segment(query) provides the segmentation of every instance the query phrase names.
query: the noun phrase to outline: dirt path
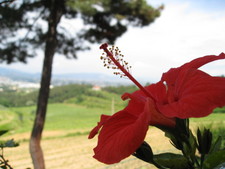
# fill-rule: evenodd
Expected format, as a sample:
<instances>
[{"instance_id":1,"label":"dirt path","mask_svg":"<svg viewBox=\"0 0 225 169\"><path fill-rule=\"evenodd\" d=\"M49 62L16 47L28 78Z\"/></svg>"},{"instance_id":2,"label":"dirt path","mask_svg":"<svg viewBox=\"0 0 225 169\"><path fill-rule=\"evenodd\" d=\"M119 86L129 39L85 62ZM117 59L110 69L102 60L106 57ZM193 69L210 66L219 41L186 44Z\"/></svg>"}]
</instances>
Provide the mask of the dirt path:
<instances>
[{"instance_id":1,"label":"dirt path","mask_svg":"<svg viewBox=\"0 0 225 169\"><path fill-rule=\"evenodd\" d=\"M47 137L54 137L62 135L63 133L59 131L52 132L45 132L43 137L42 146L44 151L46 164L46 169L62 169L66 168L71 169L124 169L143 169L150 168L154 169L155 168L146 163L133 157L132 156L115 165L105 165L99 162L92 158L93 153L92 149L96 146L97 139L88 140L86 135L70 137L57 138L45 139ZM28 146L28 141L21 142L19 147L13 148L5 149L5 155L7 159L9 159L11 165L16 169L20 169L33 168L29 153ZM150 128L147 136L146 141L151 144L153 151L157 153L167 150L173 149L168 140L164 136L162 132L154 128ZM12 136L16 140L21 140L23 139L28 140L30 134L20 134Z\"/></svg>"}]
</instances>

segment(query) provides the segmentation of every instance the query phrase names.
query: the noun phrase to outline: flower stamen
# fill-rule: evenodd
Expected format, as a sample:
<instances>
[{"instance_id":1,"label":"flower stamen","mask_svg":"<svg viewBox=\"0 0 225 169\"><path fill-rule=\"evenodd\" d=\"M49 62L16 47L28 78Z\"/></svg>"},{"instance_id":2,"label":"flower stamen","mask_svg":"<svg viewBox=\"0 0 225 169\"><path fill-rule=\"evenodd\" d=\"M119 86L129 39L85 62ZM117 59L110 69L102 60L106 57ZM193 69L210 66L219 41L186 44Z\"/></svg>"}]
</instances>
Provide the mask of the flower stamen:
<instances>
[{"instance_id":1,"label":"flower stamen","mask_svg":"<svg viewBox=\"0 0 225 169\"><path fill-rule=\"evenodd\" d=\"M112 48L109 48L109 52L113 55L114 58L126 71L130 73L131 68L132 67L127 64L129 63L123 60L124 55L121 54L121 52L118 47L112 46ZM119 75L122 79L122 77L126 77L126 73L125 75L124 72L116 71L119 70L120 70L118 66L112 61L110 57L108 57L107 51L105 54L104 52L100 58L102 60L103 60L104 67L108 67L106 68L115 70L114 74L117 75Z\"/></svg>"},{"instance_id":2,"label":"flower stamen","mask_svg":"<svg viewBox=\"0 0 225 169\"><path fill-rule=\"evenodd\" d=\"M124 56L122 55L120 50L116 47L112 46L112 48L107 49L108 45L107 43L100 45L100 49L103 49L105 53L104 52L100 59L103 60L104 66L105 67L110 68L115 70L119 70L122 72L114 72L115 75L120 75L120 77L128 77L136 86L140 88L140 90L144 92L146 95L154 100L155 100L152 96L137 80L129 73L131 68L131 66L128 66L128 62L124 61L123 58Z\"/></svg>"}]
</instances>

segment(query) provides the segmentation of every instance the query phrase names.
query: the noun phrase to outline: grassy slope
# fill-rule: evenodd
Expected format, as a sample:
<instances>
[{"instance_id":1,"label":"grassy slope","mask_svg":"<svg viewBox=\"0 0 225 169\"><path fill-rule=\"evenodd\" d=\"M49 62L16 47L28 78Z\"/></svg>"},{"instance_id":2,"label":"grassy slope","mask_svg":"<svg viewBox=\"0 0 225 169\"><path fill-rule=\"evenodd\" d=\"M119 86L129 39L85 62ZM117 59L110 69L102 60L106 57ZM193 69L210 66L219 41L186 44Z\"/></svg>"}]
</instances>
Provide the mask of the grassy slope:
<instances>
[{"instance_id":1,"label":"grassy slope","mask_svg":"<svg viewBox=\"0 0 225 169\"><path fill-rule=\"evenodd\" d=\"M94 126L99 120L101 114L112 114L112 99L114 103L114 112L115 112L123 108L127 103L126 101L122 101L119 95L114 94L105 92L101 92L101 94L104 94L104 98L100 98L95 96L80 95L79 98L72 98L66 100L62 103L53 103L48 105L48 107L45 126L45 130L80 130L89 129ZM32 127L35 114L36 106L27 106L25 107L16 107L10 108L11 113L17 119L16 123L15 132L29 132ZM79 99L79 103L77 100Z\"/></svg>"},{"instance_id":2,"label":"grassy slope","mask_svg":"<svg viewBox=\"0 0 225 169\"><path fill-rule=\"evenodd\" d=\"M86 107L73 104L69 104L57 103L55 104L49 104L46 119L45 130L61 130L76 129L80 129L89 128L92 126L94 126L99 119L98 118L101 113L104 113L100 110L96 108L86 108ZM26 132L30 131L33 124L35 108L34 106L30 106L32 107L27 107L11 108L12 111L22 114L23 118L23 119L17 127L15 132Z\"/></svg>"},{"instance_id":3,"label":"grassy slope","mask_svg":"<svg viewBox=\"0 0 225 169\"><path fill-rule=\"evenodd\" d=\"M89 129L94 126L99 120L101 114L111 114L118 111L122 109L127 105L127 101L121 101L120 95L104 91L93 91L90 89L86 89L85 91L78 94L70 98L60 101L62 103L50 103L48 106L46 121L45 126L45 130L80 130ZM1 113L0 122L0 129L9 129L14 128L14 132L18 133L25 132L30 132L33 124L35 114L36 106L27 106L25 107L16 107L10 108L0 107L0 115ZM219 112L224 112L225 108L223 109L216 109L217 113L211 115L207 117L203 118L195 119L191 119L191 123L207 123L207 125L214 123L218 124L222 121L225 121L225 113L218 113Z\"/></svg>"},{"instance_id":4,"label":"grassy slope","mask_svg":"<svg viewBox=\"0 0 225 169\"><path fill-rule=\"evenodd\" d=\"M102 114L111 114L118 111L122 109L127 105L127 101L122 101L119 94L111 93L114 91L108 90L112 92L100 91L93 91L90 86L76 85L69 85L67 86L57 87L52 89L48 107L47 115L46 120L45 130L70 130L74 129L77 130L81 129L81 130L93 127L99 120L99 116ZM24 107L18 107L8 108L0 107L0 129L9 128L9 129L14 128L16 132L27 132L31 130L33 124L36 108L35 106L28 106ZM191 119L192 122L207 123L208 124L216 121L217 122L225 119L225 108L223 109L216 109L216 112L223 112L223 114L218 113L211 116L205 118L195 119ZM121 91L119 92L122 93L124 89L120 87Z\"/></svg>"},{"instance_id":5,"label":"grassy slope","mask_svg":"<svg viewBox=\"0 0 225 169\"><path fill-rule=\"evenodd\" d=\"M217 123L224 122L225 120L225 113L212 113L212 114L206 117L200 118L191 118L192 123L193 122L204 123Z\"/></svg>"},{"instance_id":6,"label":"grassy slope","mask_svg":"<svg viewBox=\"0 0 225 169\"><path fill-rule=\"evenodd\" d=\"M0 105L0 115L1 113L0 120L0 129L3 130L10 130L14 128L19 125L18 117L15 112L11 111L11 110Z\"/></svg>"},{"instance_id":7,"label":"grassy slope","mask_svg":"<svg viewBox=\"0 0 225 169\"><path fill-rule=\"evenodd\" d=\"M104 91L93 91L89 93L93 95L88 95L82 94L76 97L73 97L63 101L65 102L63 103L67 103L78 104L84 106L88 108L96 108L103 109L109 111L111 111L112 104L112 100L114 102L115 110L116 111L117 111L122 108L126 106L127 102L121 100L120 95L112 93L111 93Z\"/></svg>"},{"instance_id":8,"label":"grassy slope","mask_svg":"<svg viewBox=\"0 0 225 169\"><path fill-rule=\"evenodd\" d=\"M101 114L111 114L111 105L107 108L90 107L82 105L78 105L69 103L57 103L53 104L49 104L48 109L47 115L46 119L45 130L80 130L89 129L94 126L99 120ZM24 107L10 108L11 111L7 110L6 114L9 113L5 118L9 117L7 121L9 122L3 124L11 124L15 123L14 128L16 125L16 132L30 132L33 122L35 109L34 105L29 107ZM217 124L224 123L225 119L225 114L218 113L214 113L209 116L204 118L192 119L191 120L192 123L197 123L210 125L211 124ZM121 109L121 106L119 106L114 109ZM20 120L18 119L20 114ZM12 112L16 112L17 116L16 114ZM9 115L11 113L12 117Z\"/></svg>"},{"instance_id":9,"label":"grassy slope","mask_svg":"<svg viewBox=\"0 0 225 169\"><path fill-rule=\"evenodd\" d=\"M55 135L54 131L63 131L63 135L67 135L68 133L72 133L71 130L81 131L81 132L90 130L99 120L100 114L111 114L111 102L112 96L110 93L107 99L103 99L92 96L83 96L83 101L76 104L76 98L67 99L64 103L59 103L49 104L48 109L45 128L42 143L43 149L45 154L46 166L48 169L71 168L88 168L92 169L107 168L119 168L123 169L146 168L152 168L147 164L131 156L120 163L110 166L105 165L92 158L93 153L93 149L96 145L96 138L92 140L88 140L86 135L82 135L78 137L59 137ZM17 141L21 141L24 136L23 137L23 132L27 133L29 138L29 133L33 124L35 110L35 106L30 106L28 107L18 107L7 109L3 107L0 110L2 119L10 119L3 124L15 124L15 133L18 134L12 136ZM22 141L19 147L5 150L5 157L10 160L10 163L14 168L21 169L28 167L33 168L29 153L28 146L28 141ZM155 152L168 151L174 150L162 132L160 132L154 128L151 128L145 140L150 143L154 149ZM208 117L196 119L191 119L192 124L200 123L203 124L208 124L212 123L217 124L225 121L225 114L217 113L219 114L212 114ZM114 95L115 107L115 111L122 109L126 103L120 101L119 96Z\"/></svg>"}]
</instances>

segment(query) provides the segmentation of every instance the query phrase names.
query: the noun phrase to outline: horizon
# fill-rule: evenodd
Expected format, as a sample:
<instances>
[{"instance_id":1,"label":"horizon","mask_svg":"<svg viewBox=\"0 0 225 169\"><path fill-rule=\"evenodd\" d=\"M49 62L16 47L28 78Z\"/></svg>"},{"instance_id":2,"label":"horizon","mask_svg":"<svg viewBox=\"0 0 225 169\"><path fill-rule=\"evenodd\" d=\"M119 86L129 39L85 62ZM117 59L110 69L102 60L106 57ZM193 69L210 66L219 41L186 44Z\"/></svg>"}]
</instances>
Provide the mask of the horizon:
<instances>
[{"instance_id":1,"label":"horizon","mask_svg":"<svg viewBox=\"0 0 225 169\"><path fill-rule=\"evenodd\" d=\"M111 86L124 85L132 85L132 82L128 81L125 81L121 78L116 78L115 76L101 73L90 72L82 73L75 72L73 73L52 74L52 85L56 85L56 86L60 85L75 84L88 84L104 86L108 86L113 85ZM4 67L4 68L0 67L0 84L6 84L10 83L15 84L16 82L29 83L40 83L41 75L40 71L39 73L26 72L18 70L11 68ZM149 83L142 79L141 79L140 83L144 84ZM4 80L8 79L7 80L7 81Z\"/></svg>"}]
</instances>

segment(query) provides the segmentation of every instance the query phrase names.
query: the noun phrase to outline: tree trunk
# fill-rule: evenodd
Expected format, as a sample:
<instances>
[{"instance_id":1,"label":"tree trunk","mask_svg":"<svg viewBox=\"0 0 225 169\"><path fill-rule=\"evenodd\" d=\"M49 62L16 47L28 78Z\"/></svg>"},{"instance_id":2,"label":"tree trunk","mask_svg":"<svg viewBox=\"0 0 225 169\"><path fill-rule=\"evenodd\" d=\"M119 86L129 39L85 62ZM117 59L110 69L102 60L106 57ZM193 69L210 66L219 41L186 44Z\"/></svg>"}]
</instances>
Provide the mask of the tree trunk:
<instances>
[{"instance_id":1,"label":"tree trunk","mask_svg":"<svg viewBox=\"0 0 225 169\"><path fill-rule=\"evenodd\" d=\"M53 59L55 52L55 51L57 44L57 26L61 18L63 10L64 2L63 0L49 0L49 9L50 13L48 23L48 29L45 49L45 53L43 66L42 73L41 82L38 99L37 106L36 115L33 128L32 131L30 141L30 152L34 167L34 169L44 169L45 167L44 158L40 143L41 143L42 132L44 127L48 101L50 90L50 86L52 70Z\"/></svg>"}]
</instances>

